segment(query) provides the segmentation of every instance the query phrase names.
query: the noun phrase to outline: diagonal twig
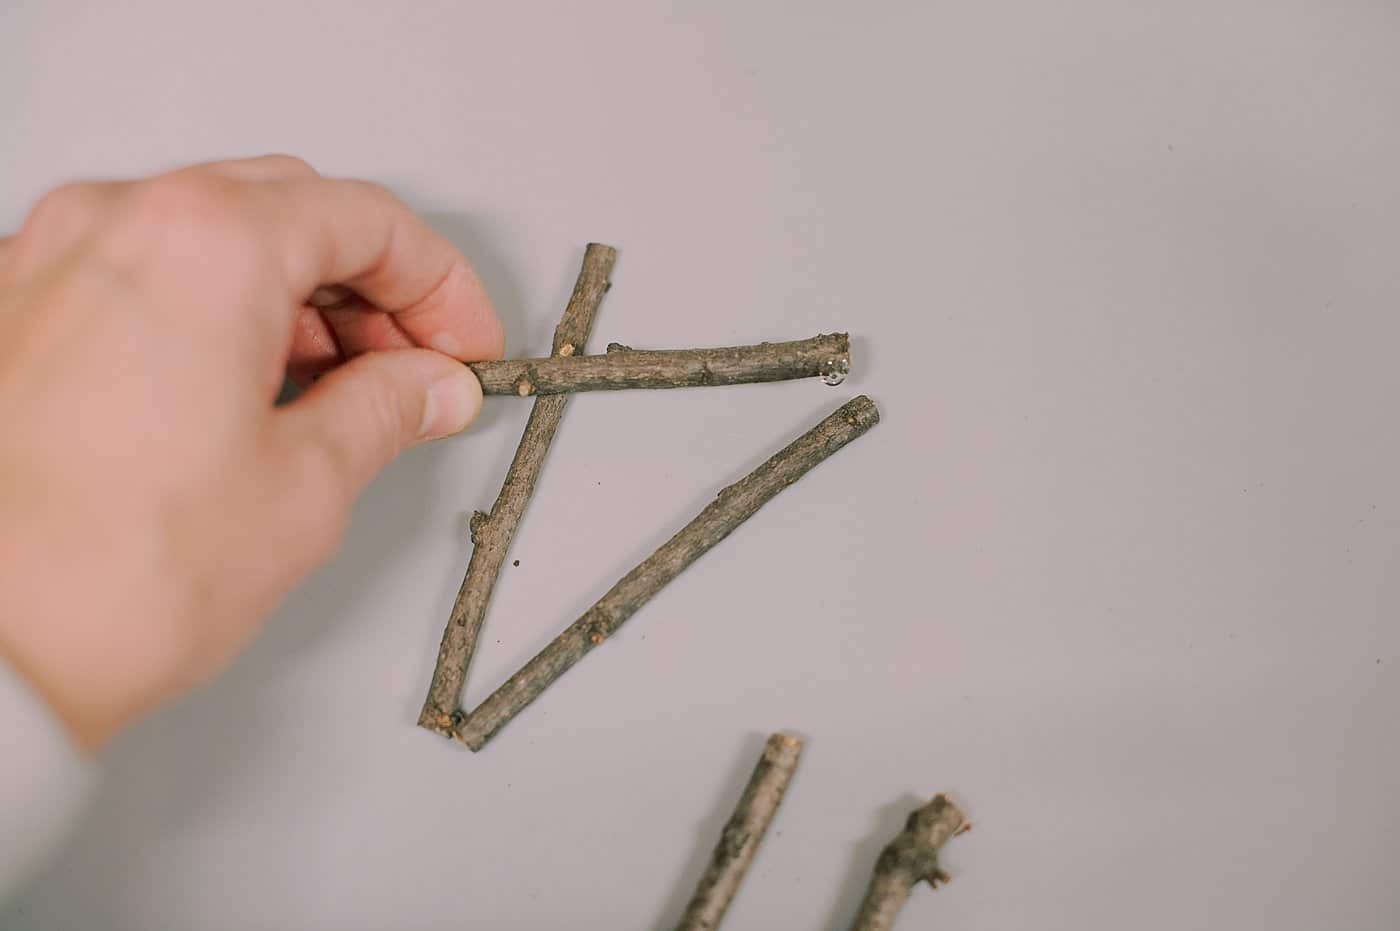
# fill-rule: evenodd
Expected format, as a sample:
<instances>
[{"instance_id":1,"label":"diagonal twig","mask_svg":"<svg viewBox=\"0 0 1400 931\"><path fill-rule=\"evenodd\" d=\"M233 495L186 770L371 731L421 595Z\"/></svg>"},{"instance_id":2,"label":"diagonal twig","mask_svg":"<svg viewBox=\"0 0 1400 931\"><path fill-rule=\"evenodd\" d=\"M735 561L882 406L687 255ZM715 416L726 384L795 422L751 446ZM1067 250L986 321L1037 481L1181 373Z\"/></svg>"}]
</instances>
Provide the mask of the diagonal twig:
<instances>
[{"instance_id":1,"label":"diagonal twig","mask_svg":"<svg viewBox=\"0 0 1400 931\"><path fill-rule=\"evenodd\" d=\"M842 447L865 433L879 421L878 409L868 397L860 396L844 405L739 481L722 490L694 519L612 587L603 597L469 714L459 717L453 728L457 738L476 751L563 674L614 632L655 594L784 489Z\"/></svg>"},{"instance_id":2,"label":"diagonal twig","mask_svg":"<svg viewBox=\"0 0 1400 931\"><path fill-rule=\"evenodd\" d=\"M718 928L752 861L767 829L777 812L799 760L803 745L800 739L781 733L771 735L743 793L723 831L709 863L675 931L711 931Z\"/></svg>"},{"instance_id":3,"label":"diagonal twig","mask_svg":"<svg viewBox=\"0 0 1400 931\"><path fill-rule=\"evenodd\" d=\"M459 706L467 671L475 650L490 597L515 532L532 495L545 458L570 397L562 394L537 398L498 497L489 514L477 511L470 520L474 549L441 642L436 667L418 723L423 727L449 737L455 720L460 718ZM609 277L616 258L615 248L591 242L587 247L572 296L555 331L552 350L556 357L567 357L582 349L604 294L610 286Z\"/></svg>"},{"instance_id":4,"label":"diagonal twig","mask_svg":"<svg viewBox=\"0 0 1400 931\"><path fill-rule=\"evenodd\" d=\"M889 931L915 884L926 880L932 889L951 878L939 867L938 856L940 848L951 838L966 829L966 819L961 809L941 793L924 806L911 813L903 830L882 851L875 866L863 901L851 927L851 931Z\"/></svg>"},{"instance_id":5,"label":"diagonal twig","mask_svg":"<svg viewBox=\"0 0 1400 931\"><path fill-rule=\"evenodd\" d=\"M527 396L598 390L648 389L728 385L786 380L821 376L829 383L838 385L850 368L849 335L838 332L801 340L732 347L674 350L636 350L613 343L603 355L578 355L566 351L543 359L513 359L468 364L479 379L486 394Z\"/></svg>"}]
</instances>

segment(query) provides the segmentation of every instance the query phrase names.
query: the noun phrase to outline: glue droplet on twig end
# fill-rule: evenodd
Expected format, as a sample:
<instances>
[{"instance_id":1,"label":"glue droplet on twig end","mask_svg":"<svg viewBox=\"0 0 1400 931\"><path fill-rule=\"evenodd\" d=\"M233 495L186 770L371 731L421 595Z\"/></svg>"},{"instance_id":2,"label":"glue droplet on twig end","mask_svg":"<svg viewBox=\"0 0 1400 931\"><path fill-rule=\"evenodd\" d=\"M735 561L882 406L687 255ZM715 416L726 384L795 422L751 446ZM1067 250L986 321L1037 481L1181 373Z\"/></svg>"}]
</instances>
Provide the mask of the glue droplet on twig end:
<instances>
[{"instance_id":1,"label":"glue droplet on twig end","mask_svg":"<svg viewBox=\"0 0 1400 931\"><path fill-rule=\"evenodd\" d=\"M849 373L850 367L849 357L842 356L829 358L822 362L820 368L820 376L823 382L830 386L836 386L842 384Z\"/></svg>"}]
</instances>

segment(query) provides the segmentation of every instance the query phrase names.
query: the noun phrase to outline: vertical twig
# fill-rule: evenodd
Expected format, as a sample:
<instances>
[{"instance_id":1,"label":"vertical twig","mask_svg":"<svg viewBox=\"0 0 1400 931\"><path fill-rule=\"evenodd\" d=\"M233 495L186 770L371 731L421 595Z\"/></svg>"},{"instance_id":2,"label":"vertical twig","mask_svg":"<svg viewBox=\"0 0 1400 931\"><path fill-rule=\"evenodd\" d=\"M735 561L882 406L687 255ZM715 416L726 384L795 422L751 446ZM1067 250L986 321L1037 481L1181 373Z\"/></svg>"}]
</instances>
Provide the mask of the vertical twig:
<instances>
[{"instance_id":1,"label":"vertical twig","mask_svg":"<svg viewBox=\"0 0 1400 931\"><path fill-rule=\"evenodd\" d=\"M903 830L884 848L877 861L864 899L850 931L889 931L914 886L921 881L927 881L932 889L951 878L939 867L938 854L941 847L964 828L965 816L958 806L941 793L924 806L911 813Z\"/></svg>"},{"instance_id":2,"label":"vertical twig","mask_svg":"<svg viewBox=\"0 0 1400 931\"><path fill-rule=\"evenodd\" d=\"M478 750L551 684L607 638L670 581L728 535L766 503L821 462L879 422L878 408L870 398L863 395L850 401L735 484L724 489L693 520L614 585L603 597L454 727L457 738L473 750Z\"/></svg>"},{"instance_id":3,"label":"vertical twig","mask_svg":"<svg viewBox=\"0 0 1400 931\"><path fill-rule=\"evenodd\" d=\"M771 735L741 797L723 831L709 863L677 927L677 931L713 931L718 928L756 853L757 849L783 798L802 751L802 740L779 733Z\"/></svg>"},{"instance_id":4,"label":"vertical twig","mask_svg":"<svg viewBox=\"0 0 1400 931\"><path fill-rule=\"evenodd\" d=\"M545 458L569 399L567 393L537 398L498 497L489 513L475 512L470 522L474 549L441 642L435 670L418 724L445 736L452 736L454 723L461 718L460 702L468 668L474 653L494 585L508 553L515 532L532 495ZM609 277L616 258L616 249L606 245L588 243L571 299L554 334L552 355L568 357L582 351L604 294L610 286Z\"/></svg>"}]
</instances>

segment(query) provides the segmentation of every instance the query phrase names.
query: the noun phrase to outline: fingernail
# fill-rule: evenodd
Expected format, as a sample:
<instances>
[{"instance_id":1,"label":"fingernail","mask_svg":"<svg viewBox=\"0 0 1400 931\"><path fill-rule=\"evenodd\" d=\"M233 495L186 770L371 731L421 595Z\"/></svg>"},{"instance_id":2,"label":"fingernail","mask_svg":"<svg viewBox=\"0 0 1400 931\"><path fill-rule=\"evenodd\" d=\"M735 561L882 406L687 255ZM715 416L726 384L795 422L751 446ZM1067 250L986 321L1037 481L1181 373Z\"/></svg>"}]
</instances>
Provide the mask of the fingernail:
<instances>
[{"instance_id":1,"label":"fingernail","mask_svg":"<svg viewBox=\"0 0 1400 931\"><path fill-rule=\"evenodd\" d=\"M308 298L308 304L320 310L335 309L350 303L356 295L349 289L339 285L317 287Z\"/></svg>"},{"instance_id":2,"label":"fingernail","mask_svg":"<svg viewBox=\"0 0 1400 931\"><path fill-rule=\"evenodd\" d=\"M462 366L452 374L442 377L430 384L427 393L422 424L419 433L420 439L434 439L460 432L475 419L482 405L482 392L478 380L466 366Z\"/></svg>"}]
</instances>

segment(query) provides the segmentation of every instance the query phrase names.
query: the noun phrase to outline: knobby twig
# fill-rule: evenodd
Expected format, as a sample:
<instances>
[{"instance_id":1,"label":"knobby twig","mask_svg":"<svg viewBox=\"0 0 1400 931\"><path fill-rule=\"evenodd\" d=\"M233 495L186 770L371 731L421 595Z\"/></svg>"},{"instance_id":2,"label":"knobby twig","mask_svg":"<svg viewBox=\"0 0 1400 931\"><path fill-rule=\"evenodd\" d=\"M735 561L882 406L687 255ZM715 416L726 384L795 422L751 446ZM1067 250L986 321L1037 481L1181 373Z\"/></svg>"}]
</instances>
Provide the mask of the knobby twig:
<instances>
[{"instance_id":1,"label":"knobby twig","mask_svg":"<svg viewBox=\"0 0 1400 931\"><path fill-rule=\"evenodd\" d=\"M964 830L965 816L958 806L941 793L924 806L911 813L903 830L884 848L877 861L864 899L850 931L888 931L918 881L927 881L932 889L951 878L939 867L938 856L940 848L952 837Z\"/></svg>"},{"instance_id":2,"label":"knobby twig","mask_svg":"<svg viewBox=\"0 0 1400 931\"><path fill-rule=\"evenodd\" d=\"M454 721L461 718L459 705L469 665L475 650L491 594L516 530L531 497L547 453L567 405L568 394L537 398L500 492L490 513L475 512L470 522L474 549L442 639L434 675L418 722L420 726L450 737ZM610 286L609 277L616 258L615 248L593 242L587 246L574 291L554 335L552 350L557 358L566 358L582 348L589 334L603 296Z\"/></svg>"},{"instance_id":3,"label":"knobby twig","mask_svg":"<svg viewBox=\"0 0 1400 931\"><path fill-rule=\"evenodd\" d=\"M608 637L670 581L728 535L766 503L822 461L873 427L880 419L875 403L862 395L843 406L735 484L724 489L691 522L626 575L576 621L470 713L459 719L454 728L457 738L476 751L563 674Z\"/></svg>"},{"instance_id":4,"label":"knobby twig","mask_svg":"<svg viewBox=\"0 0 1400 931\"><path fill-rule=\"evenodd\" d=\"M802 740L778 732L768 738L762 754L732 815L724 828L710 861L677 927L677 931L713 931L718 928L756 853L757 849L783 798L802 751Z\"/></svg>"},{"instance_id":5,"label":"knobby twig","mask_svg":"<svg viewBox=\"0 0 1400 931\"><path fill-rule=\"evenodd\" d=\"M638 350L612 343L604 355L575 355L578 345L547 358L467 363L481 382L485 394L529 396L583 391L690 387L765 382L821 376L830 383L838 383L850 369L849 335L840 332L802 340L723 348L672 350Z\"/></svg>"}]
</instances>

